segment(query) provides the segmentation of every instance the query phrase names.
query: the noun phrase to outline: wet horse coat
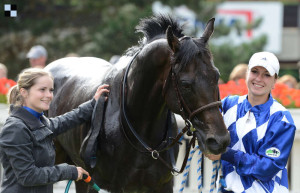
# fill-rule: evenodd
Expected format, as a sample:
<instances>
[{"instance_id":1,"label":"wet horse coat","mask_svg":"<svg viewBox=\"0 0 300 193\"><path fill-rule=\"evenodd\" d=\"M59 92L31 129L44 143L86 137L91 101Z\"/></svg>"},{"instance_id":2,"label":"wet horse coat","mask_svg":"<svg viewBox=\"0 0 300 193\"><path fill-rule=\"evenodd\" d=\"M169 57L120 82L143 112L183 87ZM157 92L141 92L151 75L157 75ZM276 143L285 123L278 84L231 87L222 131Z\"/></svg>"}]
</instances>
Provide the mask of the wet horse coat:
<instances>
[{"instance_id":1,"label":"wet horse coat","mask_svg":"<svg viewBox=\"0 0 300 193\"><path fill-rule=\"evenodd\" d=\"M122 100L122 82L126 79L124 95L125 99L126 113L131 125L146 144L154 149L159 149L162 142L166 137L167 129L168 110L180 114L187 120L191 122L196 129L194 133L202 151L218 154L224 152L230 140L218 106L213 103L219 100L218 85L219 72L213 64L212 56L207 48L208 41L213 31L213 20L210 20L201 38L195 38L185 37L179 24L171 18L163 16L142 19L137 29L145 34L145 40L140 42L140 45L132 48L127 52L128 57L114 65L98 58L66 58L58 60L47 66L55 78L55 96L49 111L49 116L55 116L71 110L83 102L92 98L98 86L105 83L110 85L110 92L106 106L101 130L98 137L97 162L96 167L92 169L87 166L88 170L99 186L111 192L159 192L164 193L173 192L172 176L169 169L161 162L152 158L150 153L142 153L147 151L133 135L121 112ZM62 161L63 155L67 155L70 160L77 165L85 167L84 163L79 154L80 147L92 123L87 123L81 127L67 132L58 137L59 144L57 156ZM169 163L171 162L168 151L160 152L160 157ZM124 77L125 71L133 54L138 53L128 70L128 75ZM87 192L84 186L76 186L77 193ZM172 134L178 131L174 122ZM62 150L66 153L60 154L58 151ZM95 118L102 116L96 113Z\"/></svg>"}]
</instances>

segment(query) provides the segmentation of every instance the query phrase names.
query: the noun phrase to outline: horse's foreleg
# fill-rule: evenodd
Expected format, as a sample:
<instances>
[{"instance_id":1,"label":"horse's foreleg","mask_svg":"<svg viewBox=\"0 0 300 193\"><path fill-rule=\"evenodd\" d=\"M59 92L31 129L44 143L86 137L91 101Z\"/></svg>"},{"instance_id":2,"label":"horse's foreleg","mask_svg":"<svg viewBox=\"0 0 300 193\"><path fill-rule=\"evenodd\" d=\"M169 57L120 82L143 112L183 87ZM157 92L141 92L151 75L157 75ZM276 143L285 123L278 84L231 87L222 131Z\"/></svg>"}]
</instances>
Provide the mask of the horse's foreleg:
<instances>
[{"instance_id":1,"label":"horse's foreleg","mask_svg":"<svg viewBox=\"0 0 300 193\"><path fill-rule=\"evenodd\" d=\"M152 193L154 193L152 192L159 193L173 193L173 182L168 182L170 183L166 183L165 185L155 188L157 189L154 188L151 188L153 189L147 192ZM154 189L154 191L152 190Z\"/></svg>"},{"instance_id":2,"label":"horse's foreleg","mask_svg":"<svg viewBox=\"0 0 300 193\"><path fill-rule=\"evenodd\" d=\"M88 186L85 182L81 181L76 181L75 183L76 193L87 193L88 191Z\"/></svg>"},{"instance_id":3,"label":"horse's foreleg","mask_svg":"<svg viewBox=\"0 0 300 193\"><path fill-rule=\"evenodd\" d=\"M97 193L99 192L93 189L89 188L88 193Z\"/></svg>"}]
</instances>

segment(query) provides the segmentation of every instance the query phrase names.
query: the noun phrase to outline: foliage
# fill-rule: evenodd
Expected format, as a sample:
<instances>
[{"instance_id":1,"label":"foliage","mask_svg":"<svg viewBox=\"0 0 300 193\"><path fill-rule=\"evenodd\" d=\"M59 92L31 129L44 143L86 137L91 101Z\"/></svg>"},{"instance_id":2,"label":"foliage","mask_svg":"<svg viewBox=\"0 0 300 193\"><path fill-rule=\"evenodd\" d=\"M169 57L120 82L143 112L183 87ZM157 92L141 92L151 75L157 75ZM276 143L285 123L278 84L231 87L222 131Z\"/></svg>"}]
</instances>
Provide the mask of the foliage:
<instances>
[{"instance_id":1,"label":"foliage","mask_svg":"<svg viewBox=\"0 0 300 193\"><path fill-rule=\"evenodd\" d=\"M6 95L2 94L0 94L0 103L7 103L7 100Z\"/></svg>"},{"instance_id":2,"label":"foliage","mask_svg":"<svg viewBox=\"0 0 300 193\"><path fill-rule=\"evenodd\" d=\"M29 66L26 54L32 45L39 44L44 45L48 51L48 63L60 58L64 57L69 53L76 53L82 56L92 56L101 58L108 60L114 55L121 55L128 48L136 44L140 38L141 34L136 34L134 29L140 19L152 15L152 3L155 1L141 0L104 0L98 1L88 0L84 1L76 0L33 0L28 2L22 1L15 2L18 7L18 17L14 18L0 17L0 62L7 65L9 73L9 78L15 79L20 71ZM266 40L262 37L255 42L233 47L230 43L219 46L215 45L210 45L214 56L215 64L220 70L222 79L226 82L229 73L236 64L247 61L253 52L261 50ZM194 10L198 21L202 21L204 25L215 13L215 6L221 1L197 1L167 0L162 2L172 7L179 6L184 3L188 8ZM228 34L231 29L225 25L218 25L212 38L218 37ZM241 30L248 28L249 26L236 25L235 28ZM196 36L196 30L193 34L186 34Z\"/></svg>"},{"instance_id":3,"label":"foliage","mask_svg":"<svg viewBox=\"0 0 300 193\"><path fill-rule=\"evenodd\" d=\"M300 108L300 90L298 89L289 88L287 85L281 83L277 83L276 82L275 87L272 91L272 97L282 104L284 106L288 108ZM220 84L219 86L221 99L225 98L226 96L233 95L244 95L248 92L245 80L241 78L238 82L230 81L229 81L225 84Z\"/></svg>"},{"instance_id":4,"label":"foliage","mask_svg":"<svg viewBox=\"0 0 300 193\"><path fill-rule=\"evenodd\" d=\"M93 56L102 58L109 60L112 55L120 55L129 47L137 43L139 38L134 32L134 28L137 24L139 19L151 15L151 2L147 1L131 1L132 3L122 0L110 1L106 0L96 1L89 0L85 1L73 0L34 0L29 2L16 2L18 9L18 18L12 18L0 17L0 52L0 61L8 66L9 78L15 78L20 71L29 66L28 60L26 58L26 54L32 45L39 44L44 45L48 52L48 63L55 60L63 57L71 52L79 54L81 56Z\"/></svg>"},{"instance_id":5,"label":"foliage","mask_svg":"<svg viewBox=\"0 0 300 193\"><path fill-rule=\"evenodd\" d=\"M227 82L230 74L235 65L242 63L248 64L248 62L251 56L252 55L256 52L262 51L265 44L266 44L267 40L266 36L262 36L258 38L249 43L244 43L240 45L233 45L229 42L225 43L221 45L215 45L211 44L211 49L214 56L214 60L215 64L218 68L221 73L221 79L225 82Z\"/></svg>"}]
</instances>

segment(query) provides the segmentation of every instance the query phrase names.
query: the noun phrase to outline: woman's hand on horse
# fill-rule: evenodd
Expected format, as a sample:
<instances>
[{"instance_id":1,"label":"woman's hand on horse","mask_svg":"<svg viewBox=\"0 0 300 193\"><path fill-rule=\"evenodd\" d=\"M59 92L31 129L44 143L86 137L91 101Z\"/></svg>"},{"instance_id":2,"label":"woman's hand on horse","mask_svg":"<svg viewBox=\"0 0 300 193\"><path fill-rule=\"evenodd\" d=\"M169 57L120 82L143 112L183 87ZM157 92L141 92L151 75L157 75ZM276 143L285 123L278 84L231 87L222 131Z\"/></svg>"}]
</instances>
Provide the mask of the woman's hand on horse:
<instances>
[{"instance_id":1,"label":"woman's hand on horse","mask_svg":"<svg viewBox=\"0 0 300 193\"><path fill-rule=\"evenodd\" d=\"M89 173L87 171L80 167L77 167L78 176L76 181L81 180L82 180L83 174L85 174L89 176Z\"/></svg>"},{"instance_id":2,"label":"woman's hand on horse","mask_svg":"<svg viewBox=\"0 0 300 193\"><path fill-rule=\"evenodd\" d=\"M216 154L218 155L212 154L205 154L205 156L209 159L213 161L218 160L220 160L221 156L221 154Z\"/></svg>"},{"instance_id":3,"label":"woman's hand on horse","mask_svg":"<svg viewBox=\"0 0 300 193\"><path fill-rule=\"evenodd\" d=\"M100 86L99 86L94 96L94 99L97 101L103 93L107 93L108 95L109 91L108 89L109 85L108 84L104 84ZM106 99L107 101L107 96L105 97Z\"/></svg>"}]
</instances>

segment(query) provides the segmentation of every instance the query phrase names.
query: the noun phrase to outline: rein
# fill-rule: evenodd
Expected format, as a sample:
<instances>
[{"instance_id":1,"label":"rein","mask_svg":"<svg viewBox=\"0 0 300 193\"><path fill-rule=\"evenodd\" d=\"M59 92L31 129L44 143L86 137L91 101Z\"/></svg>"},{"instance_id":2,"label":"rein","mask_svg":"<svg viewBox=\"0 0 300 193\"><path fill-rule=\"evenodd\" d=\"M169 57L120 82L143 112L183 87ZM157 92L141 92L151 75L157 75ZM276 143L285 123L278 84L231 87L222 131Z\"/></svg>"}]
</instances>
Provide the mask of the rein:
<instances>
[{"instance_id":1,"label":"rein","mask_svg":"<svg viewBox=\"0 0 300 193\"><path fill-rule=\"evenodd\" d=\"M200 107L193 111L191 111L185 102L182 96L178 87L178 83L174 69L172 64L167 78L164 83L162 92L164 98L165 94L166 84L167 84L170 76L171 76L174 87L175 93L176 91L177 102L180 108L181 115L185 122L185 126L182 130L173 140L173 141L164 148L159 150L154 149L147 145L141 138L135 130L131 124L128 118L126 112L125 101L125 93L128 73L131 66L134 60L139 53L138 51L132 58L126 69L123 79L122 85L121 96L121 115L124 119L129 129L134 136L139 142L147 151L143 151L136 147L126 134L125 127L122 125L123 131L126 138L133 148L142 153L150 153L153 159L158 159L167 167L172 171L172 174L177 173L182 173L184 169L188 159L189 150L186 154L180 170L175 167L175 160L171 155L172 166L171 167L169 163L159 156L159 153L171 149L175 144L179 142L180 139L186 131L188 135L193 136L188 145L188 150L193 146L195 146L195 136L192 132L196 131L191 122L192 119L196 114L213 107L217 106L222 108L222 104L220 100L220 95L219 95L219 100ZM160 143L159 147L164 146L169 140L168 135L164 135L167 137ZM170 134L172 129L171 126L171 122L166 124L169 125L169 129L166 132ZM185 112L189 113L187 117ZM122 124L122 119L120 123ZM169 152L170 156L171 154L169 150Z\"/></svg>"},{"instance_id":2,"label":"rein","mask_svg":"<svg viewBox=\"0 0 300 193\"><path fill-rule=\"evenodd\" d=\"M197 180L198 192L202 193L203 184L202 183L202 177L203 179L202 172L202 167L203 155L198 145L188 154L190 154L187 165L185 168L184 172L183 177L179 191L179 193L183 193L191 166L191 162L195 152L198 151L197 160L197 170L198 176ZM212 161L213 166L211 179L210 188L210 193L214 191L217 184L218 175L219 177L219 181L217 191L217 193L221 193L222 192L222 188L226 188L227 185L223 176L221 160L214 160L216 161Z\"/></svg>"},{"instance_id":3,"label":"rein","mask_svg":"<svg viewBox=\"0 0 300 193\"><path fill-rule=\"evenodd\" d=\"M179 141L181 137L188 129L188 127L183 128L181 132L176 136L175 140L173 140L171 144L164 148L159 150L154 149L149 146L143 141L139 135L135 130L129 120L126 113L125 101L125 94L127 78L128 73L131 66L131 65L138 54L140 52L137 52L133 57L130 62L126 69L123 80L122 84L121 103L121 114L125 120L126 123L129 129L134 136L139 142L146 150L147 151L143 151L136 147L126 134L125 127L122 125L123 131L124 134L128 141L134 149L135 149L141 153L150 153L153 159L157 159L161 161L166 167L170 169L173 175L176 173L182 173L185 167L188 157L189 152L188 150L186 154L181 168L179 171L175 166L175 160L173 151L171 148ZM168 126L166 137L161 143L158 147L160 147L164 146L171 137L172 136L168 136L172 133L171 113L167 113L169 114L167 119L169 120L167 123ZM168 150L171 158L172 164L171 166L167 161L160 157L159 153ZM195 137L193 137L188 145L188 149L189 151L191 147L195 145ZM121 124L122 124L122 120L121 119ZM173 154L172 156L170 155Z\"/></svg>"}]
</instances>

